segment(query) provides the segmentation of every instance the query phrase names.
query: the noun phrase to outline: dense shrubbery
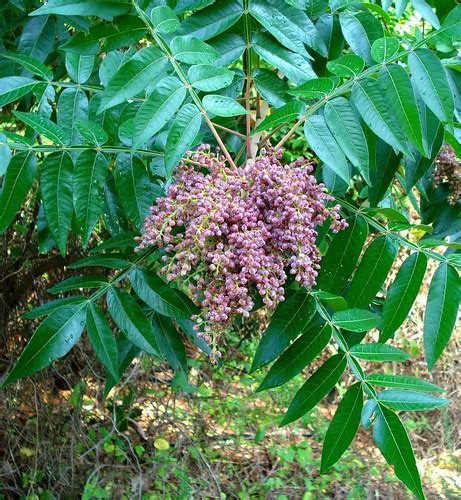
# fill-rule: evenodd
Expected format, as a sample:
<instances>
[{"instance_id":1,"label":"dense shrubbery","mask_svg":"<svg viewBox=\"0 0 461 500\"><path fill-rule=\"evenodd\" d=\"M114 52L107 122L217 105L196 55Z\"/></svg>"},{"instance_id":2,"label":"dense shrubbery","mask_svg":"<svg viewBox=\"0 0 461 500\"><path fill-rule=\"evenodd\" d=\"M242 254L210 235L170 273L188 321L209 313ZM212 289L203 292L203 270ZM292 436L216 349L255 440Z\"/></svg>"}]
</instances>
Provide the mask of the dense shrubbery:
<instances>
[{"instance_id":1,"label":"dense shrubbery","mask_svg":"<svg viewBox=\"0 0 461 500\"><path fill-rule=\"evenodd\" d=\"M188 365L183 335L217 361L233 323L264 307L271 319L254 355L251 372L273 363L258 391L280 386L305 369L327 347L335 353L310 376L294 397L281 423L287 424L309 412L327 395L348 368L357 380L344 395L327 432L321 470L328 470L348 448L360 424L372 429L375 442L396 473L417 497L424 497L411 444L396 410L430 410L446 405L449 401L433 394L444 390L417 378L365 372L360 361L399 362L410 356L389 343L407 316L418 293L430 258L439 263L430 287L425 316L424 339L428 368L432 370L448 342L458 315L460 250L459 153L459 63L456 50L460 39L461 10L454 2L414 0L406 1L365 3L349 0L266 0L185 1L71 0L9 0L1 10L0 97L3 130L0 136L0 233L31 235L41 252L66 257L69 238L89 254L69 267L73 273L50 291L66 295L29 311L30 319L45 317L16 363L3 380L4 386L34 373L68 353L86 329L92 347L107 371L106 393L121 380L128 365L142 351L168 362L186 385ZM389 288L384 285L400 246L412 249ZM406 32L397 22L403 13L412 15ZM28 209L37 214L29 223L22 216ZM219 148L216 158L203 143ZM419 214L416 222L409 217L410 211ZM84 268L99 268L99 275ZM4 253L14 257L14 247Z\"/></svg>"}]
</instances>

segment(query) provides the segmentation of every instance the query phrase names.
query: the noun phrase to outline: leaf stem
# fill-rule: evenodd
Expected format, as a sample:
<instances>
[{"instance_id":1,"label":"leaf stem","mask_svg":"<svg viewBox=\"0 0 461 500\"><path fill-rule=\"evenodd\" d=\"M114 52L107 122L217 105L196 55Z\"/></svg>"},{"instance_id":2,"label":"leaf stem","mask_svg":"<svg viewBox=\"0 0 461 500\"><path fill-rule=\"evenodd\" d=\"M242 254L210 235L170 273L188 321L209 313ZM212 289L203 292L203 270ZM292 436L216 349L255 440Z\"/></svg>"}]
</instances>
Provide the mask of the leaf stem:
<instances>
[{"instance_id":1,"label":"leaf stem","mask_svg":"<svg viewBox=\"0 0 461 500\"><path fill-rule=\"evenodd\" d=\"M137 257L131 264L128 268L123 270L116 274L112 280L108 282L103 285L91 295L87 299L86 303L94 302L104 295L111 287L118 283L122 280L141 262L152 253L157 250L156 247L151 247L146 250Z\"/></svg>"},{"instance_id":2,"label":"leaf stem","mask_svg":"<svg viewBox=\"0 0 461 500\"><path fill-rule=\"evenodd\" d=\"M118 154L127 153L131 154L136 153L150 157L163 157L163 152L142 149L133 150L132 148L119 146L104 146L84 145L86 144L69 146L61 145L37 145L31 146L23 143L11 142L0 142L0 146L4 144L17 151L27 151L41 153L51 153L69 151L77 152L89 150L110 154ZM183 158L180 160L193 165L204 166L200 163L192 160L188 158Z\"/></svg>"},{"instance_id":3,"label":"leaf stem","mask_svg":"<svg viewBox=\"0 0 461 500\"><path fill-rule=\"evenodd\" d=\"M398 241L402 245L422 253L426 254L428 258L431 258L440 262L449 263L449 262L444 256L430 250L421 247L413 243L406 238L387 228L373 217L346 201L336 197L336 201L345 208L366 219L369 224L383 233L388 235Z\"/></svg>"}]
</instances>

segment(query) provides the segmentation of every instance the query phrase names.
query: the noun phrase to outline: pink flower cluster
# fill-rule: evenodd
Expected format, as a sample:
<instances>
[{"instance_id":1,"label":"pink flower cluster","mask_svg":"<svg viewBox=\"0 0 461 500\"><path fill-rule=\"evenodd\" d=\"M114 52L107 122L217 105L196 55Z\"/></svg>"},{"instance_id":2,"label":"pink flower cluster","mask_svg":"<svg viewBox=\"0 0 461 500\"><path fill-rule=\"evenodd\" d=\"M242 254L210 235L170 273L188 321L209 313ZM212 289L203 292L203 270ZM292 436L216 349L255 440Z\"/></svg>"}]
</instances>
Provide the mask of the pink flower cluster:
<instances>
[{"instance_id":1,"label":"pink flower cluster","mask_svg":"<svg viewBox=\"0 0 461 500\"><path fill-rule=\"evenodd\" d=\"M285 166L281 162L282 152L262 150L254 161L249 161L236 172L230 171L223 156L210 152L210 145L202 145L197 151L188 153L188 158L179 164L174 173L175 181L169 188L166 197L158 199L145 221L144 231L138 250L152 244L165 249L162 272L169 282L173 280L187 286L193 298L201 307L201 314L196 318L202 336L208 341L227 329L235 315L247 317L254 306L257 293L268 308L273 308L284 299L284 287L289 271L303 287L313 287L319 267L320 255L315 243L317 234L315 228L331 217L331 229L336 232L348 226L339 214L339 205L327 207L332 198L311 174L314 166L303 158Z\"/></svg>"},{"instance_id":2,"label":"pink flower cluster","mask_svg":"<svg viewBox=\"0 0 461 500\"><path fill-rule=\"evenodd\" d=\"M432 176L435 186L444 183L448 184L449 194L447 200L451 205L454 205L461 200L461 164L453 148L447 144L441 150L435 162L435 168Z\"/></svg>"}]
</instances>

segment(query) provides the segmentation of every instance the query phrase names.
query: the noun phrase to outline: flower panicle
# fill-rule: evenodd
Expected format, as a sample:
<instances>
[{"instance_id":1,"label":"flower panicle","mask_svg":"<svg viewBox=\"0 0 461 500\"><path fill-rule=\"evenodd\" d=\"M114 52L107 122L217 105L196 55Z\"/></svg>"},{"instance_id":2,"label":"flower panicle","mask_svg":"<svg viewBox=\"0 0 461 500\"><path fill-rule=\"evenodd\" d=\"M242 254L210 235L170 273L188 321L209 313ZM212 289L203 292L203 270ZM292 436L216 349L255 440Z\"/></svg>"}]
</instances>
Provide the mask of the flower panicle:
<instances>
[{"instance_id":1,"label":"flower panicle","mask_svg":"<svg viewBox=\"0 0 461 500\"><path fill-rule=\"evenodd\" d=\"M316 243L316 227L331 218L331 229L336 232L347 227L347 222L339 216L339 205L330 206L333 199L312 174L313 164L302 157L285 166L281 161L282 152L262 149L259 156L238 169L237 173L230 171L219 151L212 152L209 145L203 145L193 152L188 152L188 158L194 163L180 162L174 173L175 182L170 185L166 196L157 200L146 219L138 250L153 245L164 248L162 273L168 281L175 281L187 287L192 297L202 308L195 327L207 342L227 329L236 315L248 316L255 304L255 299L258 294L267 308L274 309L284 298L284 287L289 272L300 285L309 288L315 284L321 258Z\"/></svg>"}]
</instances>

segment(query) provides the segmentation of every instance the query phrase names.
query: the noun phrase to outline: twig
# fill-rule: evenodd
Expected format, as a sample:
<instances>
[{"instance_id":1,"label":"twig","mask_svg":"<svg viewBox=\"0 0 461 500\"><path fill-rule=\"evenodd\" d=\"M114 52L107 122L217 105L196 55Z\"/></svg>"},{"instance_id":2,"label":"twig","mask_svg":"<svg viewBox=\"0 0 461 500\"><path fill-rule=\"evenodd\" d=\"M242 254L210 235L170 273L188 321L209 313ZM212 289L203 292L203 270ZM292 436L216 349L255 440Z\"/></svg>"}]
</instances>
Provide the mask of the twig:
<instances>
[{"instance_id":1,"label":"twig","mask_svg":"<svg viewBox=\"0 0 461 500\"><path fill-rule=\"evenodd\" d=\"M251 81L251 42L249 13L248 0L243 0L244 14L244 23L245 41L246 45L244 67L245 65L245 98L246 120L246 160L250 159L252 155L251 126L251 110L250 103Z\"/></svg>"},{"instance_id":2,"label":"twig","mask_svg":"<svg viewBox=\"0 0 461 500\"><path fill-rule=\"evenodd\" d=\"M245 139L246 136L235 130L230 129L226 127L216 123L213 123L214 126L220 129L224 130L224 131L237 136L243 139Z\"/></svg>"}]
</instances>

